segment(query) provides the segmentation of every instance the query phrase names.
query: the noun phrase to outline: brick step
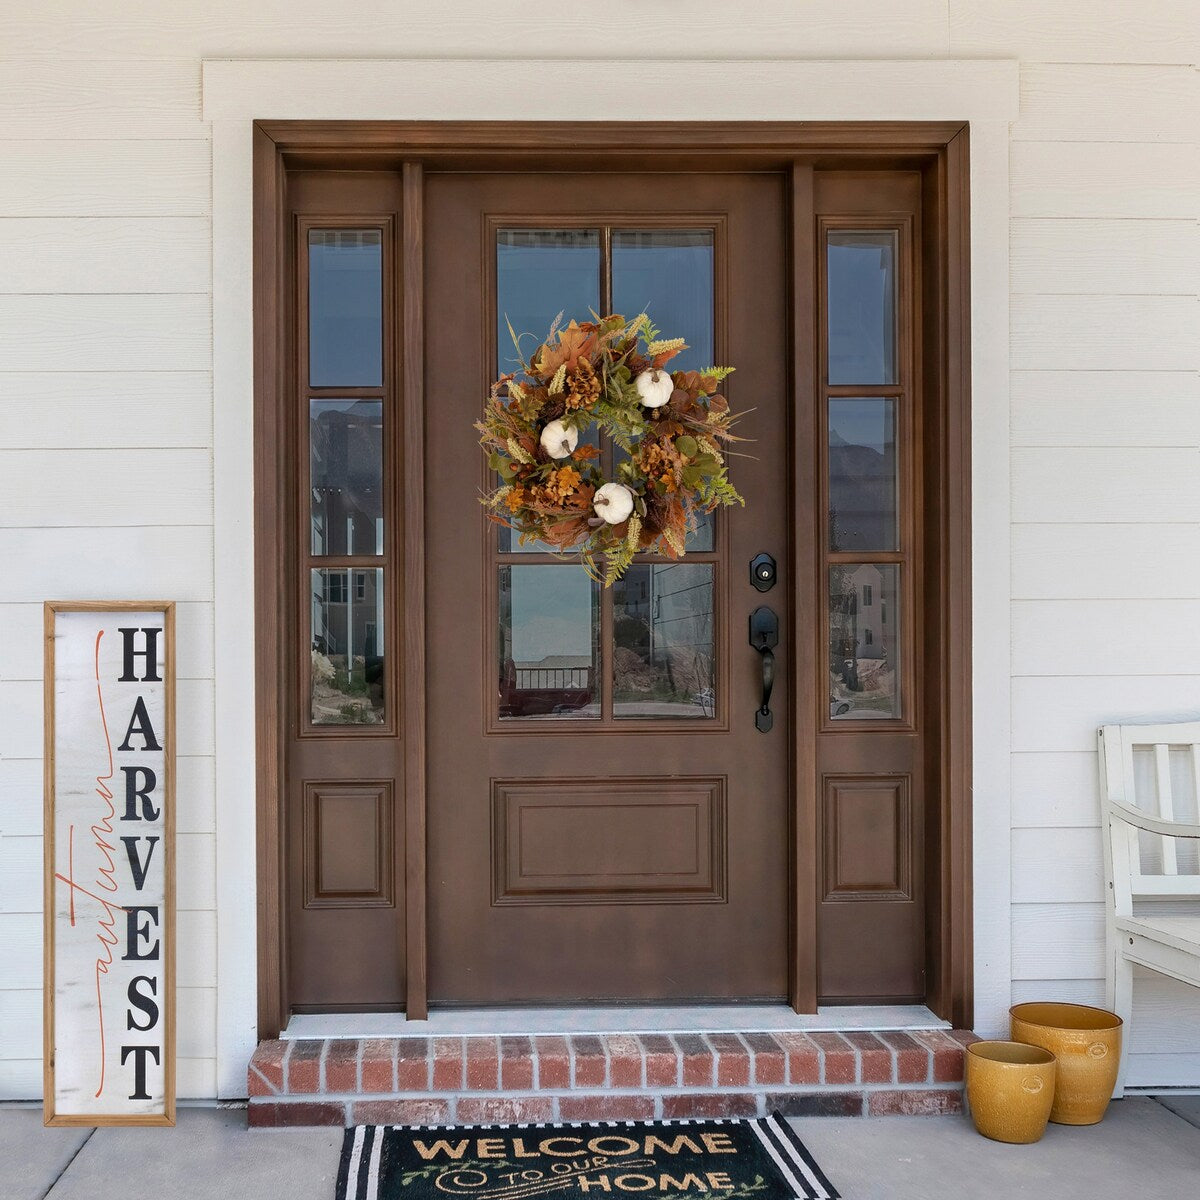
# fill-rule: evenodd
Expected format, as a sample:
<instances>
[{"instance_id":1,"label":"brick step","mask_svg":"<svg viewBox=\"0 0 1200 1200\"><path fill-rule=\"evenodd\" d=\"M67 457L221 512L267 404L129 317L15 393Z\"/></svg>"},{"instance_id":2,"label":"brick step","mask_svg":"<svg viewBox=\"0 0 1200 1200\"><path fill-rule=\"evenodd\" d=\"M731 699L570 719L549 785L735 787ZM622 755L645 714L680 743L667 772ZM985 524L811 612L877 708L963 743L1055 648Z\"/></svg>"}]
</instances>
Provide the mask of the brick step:
<instances>
[{"instance_id":1,"label":"brick step","mask_svg":"<svg viewBox=\"0 0 1200 1200\"><path fill-rule=\"evenodd\" d=\"M426 1037L265 1041L258 1046L248 1067L249 1123L254 1126L483 1123L767 1115L894 1115L937 1114L961 1111L964 1047L977 1038L968 1031L856 1032L839 1033L727 1033Z\"/></svg>"}]
</instances>

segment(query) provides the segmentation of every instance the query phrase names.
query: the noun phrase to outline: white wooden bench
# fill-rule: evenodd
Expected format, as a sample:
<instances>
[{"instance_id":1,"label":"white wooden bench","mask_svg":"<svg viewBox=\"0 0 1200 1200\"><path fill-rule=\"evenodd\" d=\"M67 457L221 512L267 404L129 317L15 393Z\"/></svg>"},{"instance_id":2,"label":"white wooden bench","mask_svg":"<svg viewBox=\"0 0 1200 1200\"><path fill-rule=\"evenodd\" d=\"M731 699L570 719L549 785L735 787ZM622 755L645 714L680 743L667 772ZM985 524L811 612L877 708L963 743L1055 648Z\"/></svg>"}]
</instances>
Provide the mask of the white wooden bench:
<instances>
[{"instance_id":1,"label":"white wooden bench","mask_svg":"<svg viewBox=\"0 0 1200 1200\"><path fill-rule=\"evenodd\" d=\"M1179 841L1200 838L1197 809L1200 792L1200 726L1199 722L1162 725L1108 725L1099 730L1100 782L1107 889L1107 1004L1124 1022L1120 1073L1114 1096L1123 1096L1130 1041L1133 1000L1133 968L1135 964L1200 988L1200 841Z\"/></svg>"}]
</instances>

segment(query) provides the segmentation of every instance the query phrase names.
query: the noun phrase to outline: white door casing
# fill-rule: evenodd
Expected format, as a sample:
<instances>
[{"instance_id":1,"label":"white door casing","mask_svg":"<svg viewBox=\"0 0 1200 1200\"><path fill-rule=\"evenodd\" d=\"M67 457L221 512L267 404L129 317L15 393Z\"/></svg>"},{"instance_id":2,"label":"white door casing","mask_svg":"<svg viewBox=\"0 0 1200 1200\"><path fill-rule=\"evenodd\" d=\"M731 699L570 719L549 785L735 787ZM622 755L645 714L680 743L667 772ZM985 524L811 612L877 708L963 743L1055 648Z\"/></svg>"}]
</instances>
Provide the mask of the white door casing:
<instances>
[{"instance_id":1,"label":"white door casing","mask_svg":"<svg viewBox=\"0 0 1200 1200\"><path fill-rule=\"evenodd\" d=\"M976 1028L986 1036L1004 1030L1011 996L1010 772L1009 207L1009 124L1018 117L1018 63L1014 60L742 60L704 62L711 85L700 93L694 88L695 63L681 61L531 60L213 60L202 63L203 115L213 135L213 311L217 950L217 1088L219 1097L245 1096L245 1067L257 1040L254 607L247 581L253 580L253 121L258 120L609 120L640 114L655 120L802 121L966 121L970 123L972 575L974 992ZM541 86L531 91L526 82L536 72Z\"/></svg>"}]
</instances>

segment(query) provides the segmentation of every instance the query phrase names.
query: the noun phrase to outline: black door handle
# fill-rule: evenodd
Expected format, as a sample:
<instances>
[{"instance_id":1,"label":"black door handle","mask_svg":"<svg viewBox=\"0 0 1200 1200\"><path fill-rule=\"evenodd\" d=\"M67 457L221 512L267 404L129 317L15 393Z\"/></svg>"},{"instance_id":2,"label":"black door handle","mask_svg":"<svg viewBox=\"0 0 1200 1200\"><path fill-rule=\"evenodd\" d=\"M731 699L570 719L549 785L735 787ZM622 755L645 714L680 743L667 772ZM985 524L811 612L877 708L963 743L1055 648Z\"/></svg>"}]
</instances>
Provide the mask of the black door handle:
<instances>
[{"instance_id":1,"label":"black door handle","mask_svg":"<svg viewBox=\"0 0 1200 1200\"><path fill-rule=\"evenodd\" d=\"M750 615L749 643L760 654L762 674L762 694L761 703L755 714L755 728L764 733L770 731L773 725L773 715L770 709L770 701L773 689L775 672L775 657L772 650L778 645L778 617L769 607L761 606Z\"/></svg>"}]
</instances>

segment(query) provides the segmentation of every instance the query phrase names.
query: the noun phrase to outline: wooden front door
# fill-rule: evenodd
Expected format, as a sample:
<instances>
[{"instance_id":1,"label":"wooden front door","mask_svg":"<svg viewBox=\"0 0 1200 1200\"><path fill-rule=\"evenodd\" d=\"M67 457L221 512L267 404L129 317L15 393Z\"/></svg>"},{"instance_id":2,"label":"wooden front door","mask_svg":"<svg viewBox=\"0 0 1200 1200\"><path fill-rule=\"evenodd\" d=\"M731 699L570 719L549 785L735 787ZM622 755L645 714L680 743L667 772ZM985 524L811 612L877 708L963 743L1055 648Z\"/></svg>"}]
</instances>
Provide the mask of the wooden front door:
<instances>
[{"instance_id":1,"label":"wooden front door","mask_svg":"<svg viewBox=\"0 0 1200 1200\"><path fill-rule=\"evenodd\" d=\"M428 642L429 993L431 1002L471 1003L783 998L787 991L787 732L790 720L784 688L772 694L775 728L764 735L754 725L762 694L761 656L748 644L748 615L762 603L787 620L788 588L761 595L751 584L749 563L761 550L774 554L787 579L787 348L783 180L768 175L448 174L429 178L426 202L426 358L428 506ZM680 369L729 362L739 369L727 388L735 408L753 409L736 428L748 440L733 472L747 508L717 516L692 536L693 548L679 564L648 556L606 591L578 567L519 543L480 516L481 462L472 425L490 378L513 365L509 322L535 346L563 308L568 319L611 309L631 316L648 309L659 328L690 343ZM777 671L786 673L789 647L780 646Z\"/></svg>"},{"instance_id":2,"label":"wooden front door","mask_svg":"<svg viewBox=\"0 0 1200 1200\"><path fill-rule=\"evenodd\" d=\"M942 249L925 229L935 176L930 169L839 168L797 161L784 168L724 172L452 170L414 164L349 171L309 166L287 173L281 336L290 367L257 436L280 458L272 520L277 605L260 586L259 619L279 637L279 721L283 1011L398 1008L430 1005L791 999L794 1004L923 1001L929 994L926 930L943 928L926 897L947 911L939 858L951 799L943 793L948 655L945 447L952 444L940 390ZM490 379L514 365L508 324L536 345L557 315L585 318L590 311L649 312L658 328L690 344L678 367L735 366L725 390L742 419L731 475L747 504L721 512L692 532L684 561L641 557L613 588L488 522L478 499L489 483L474 429ZM770 730L759 729L766 661L749 642L751 614L766 607L778 620ZM775 561L774 587L755 588L751 564L764 553Z\"/></svg>"}]
</instances>

